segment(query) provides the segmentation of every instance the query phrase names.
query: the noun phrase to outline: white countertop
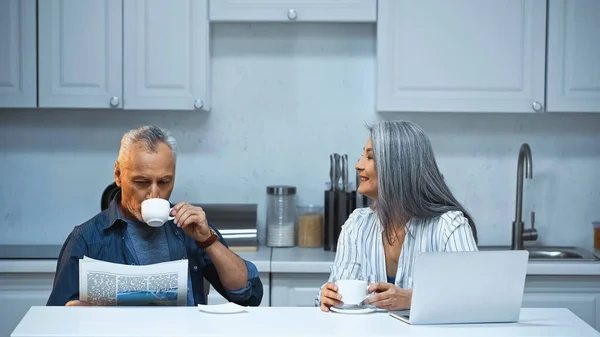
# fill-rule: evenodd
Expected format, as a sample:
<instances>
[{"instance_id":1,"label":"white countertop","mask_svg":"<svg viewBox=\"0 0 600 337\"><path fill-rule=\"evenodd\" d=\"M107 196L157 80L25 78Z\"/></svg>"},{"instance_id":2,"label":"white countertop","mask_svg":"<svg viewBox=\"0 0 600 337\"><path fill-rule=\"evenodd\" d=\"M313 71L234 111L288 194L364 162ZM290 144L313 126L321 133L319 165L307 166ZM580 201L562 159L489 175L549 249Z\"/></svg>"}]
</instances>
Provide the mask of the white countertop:
<instances>
[{"instance_id":1,"label":"white countertop","mask_svg":"<svg viewBox=\"0 0 600 337\"><path fill-rule=\"evenodd\" d=\"M261 246L257 252L236 252L239 256L254 263L260 272L287 273L330 273L329 268L335 258L335 252L325 251L321 248L302 248L298 247L286 248L272 248ZM600 276L600 262L550 261L546 262L530 261L527 272L528 275L577 275ZM53 259L0 259L0 273L55 273L57 260ZM600 252L596 251L597 256L600 256Z\"/></svg>"},{"instance_id":2,"label":"white countertop","mask_svg":"<svg viewBox=\"0 0 600 337\"><path fill-rule=\"evenodd\" d=\"M57 259L0 259L0 273L53 273L56 271ZM266 273L270 272L271 247L259 246L258 251L252 252L242 251L236 253L244 259L250 261L255 264L260 273Z\"/></svg>"},{"instance_id":3,"label":"white countertop","mask_svg":"<svg viewBox=\"0 0 600 337\"><path fill-rule=\"evenodd\" d=\"M311 248L291 247L289 248L273 248L273 251L271 261L271 272L290 273L330 273L330 267L334 260L336 252L326 251L321 248Z\"/></svg>"},{"instance_id":4,"label":"white countertop","mask_svg":"<svg viewBox=\"0 0 600 337\"><path fill-rule=\"evenodd\" d=\"M57 264L57 259L46 259L42 260L32 259L16 259L12 260L4 259L0 261L0 273L55 273Z\"/></svg>"},{"instance_id":5,"label":"white countertop","mask_svg":"<svg viewBox=\"0 0 600 337\"><path fill-rule=\"evenodd\" d=\"M294 247L290 248L273 248L271 263L271 273L330 273L329 268L333 261L335 256L335 252L325 251L321 248L307 248ZM528 266L527 275L577 275L600 276L600 261L596 262L555 261L531 261Z\"/></svg>"},{"instance_id":6,"label":"white countertop","mask_svg":"<svg viewBox=\"0 0 600 337\"><path fill-rule=\"evenodd\" d=\"M247 252L241 251L235 253L242 258L253 263L257 268L260 273L266 273L270 272L271 268L271 259L272 249L268 247L264 246L259 246L258 251L252 252Z\"/></svg>"},{"instance_id":7,"label":"white countertop","mask_svg":"<svg viewBox=\"0 0 600 337\"><path fill-rule=\"evenodd\" d=\"M201 312L195 307L32 307L10 336L16 337L73 336L125 336L129 337L144 336L300 336L325 336L330 337L336 335L348 337L383 336L478 336L494 337L499 336L600 336L599 332L595 330L567 309L548 309L522 308L519 323L489 324L468 324L413 326L402 322L392 317L386 312L379 312L361 315L350 315L321 312L319 308L296 307L258 307L248 308L246 312L235 314L213 314Z\"/></svg>"}]
</instances>

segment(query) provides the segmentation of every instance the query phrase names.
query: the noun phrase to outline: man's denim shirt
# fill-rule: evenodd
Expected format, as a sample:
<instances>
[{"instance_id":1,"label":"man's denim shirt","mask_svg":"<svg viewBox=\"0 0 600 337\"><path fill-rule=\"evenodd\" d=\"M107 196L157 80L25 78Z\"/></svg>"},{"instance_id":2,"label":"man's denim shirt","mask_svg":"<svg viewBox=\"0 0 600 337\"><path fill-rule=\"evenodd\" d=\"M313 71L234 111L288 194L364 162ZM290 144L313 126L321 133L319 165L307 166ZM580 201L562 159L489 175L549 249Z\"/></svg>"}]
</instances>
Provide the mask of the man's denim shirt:
<instances>
[{"instance_id":1,"label":"man's denim shirt","mask_svg":"<svg viewBox=\"0 0 600 337\"><path fill-rule=\"evenodd\" d=\"M120 197L120 192L113 200L108 208L83 224L76 226L67 238L60 252L52 291L47 303L48 306L62 306L70 301L79 299L79 261L84 255L91 258L114 263L125 264L135 264L136 260L130 250L126 247L125 240L126 223L118 215L118 204ZM216 268L205 250L197 247L193 239L187 235L170 220L165 224L171 260L188 259L189 269L195 304L206 304L205 299L203 278L207 279L220 294L229 301L245 306L258 306L261 302L263 295L263 286L258 274L256 266L248 261L244 261L248 272L248 279L245 288L234 290L225 289L219 278ZM227 245L220 233L211 225L217 234L221 243Z\"/></svg>"}]
</instances>

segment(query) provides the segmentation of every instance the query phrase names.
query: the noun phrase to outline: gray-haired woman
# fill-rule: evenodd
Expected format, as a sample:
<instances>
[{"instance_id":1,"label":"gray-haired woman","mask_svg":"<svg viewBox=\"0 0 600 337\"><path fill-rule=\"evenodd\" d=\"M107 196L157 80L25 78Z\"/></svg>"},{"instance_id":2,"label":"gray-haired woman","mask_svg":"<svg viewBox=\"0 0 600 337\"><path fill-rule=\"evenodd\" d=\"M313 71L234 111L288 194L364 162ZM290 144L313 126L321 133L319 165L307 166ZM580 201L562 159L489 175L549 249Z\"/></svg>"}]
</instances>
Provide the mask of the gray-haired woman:
<instances>
[{"instance_id":1,"label":"gray-haired woman","mask_svg":"<svg viewBox=\"0 0 600 337\"><path fill-rule=\"evenodd\" d=\"M377 294L368 297L365 301L379 308L391 310L410 309L412 293L412 274L415 258L420 252L439 251L477 251L477 233L472 217L456 199L444 181L438 168L430 141L424 130L414 123L403 121L385 121L370 127L370 136L363 150L363 154L356 166L361 181L357 192L375 200L374 206L356 209L349 217L342 228L338 241L336 255L328 282L321 289L317 301L323 311L328 311L330 307L344 305L334 282L341 279L358 279L375 281L368 290Z\"/></svg>"}]
</instances>

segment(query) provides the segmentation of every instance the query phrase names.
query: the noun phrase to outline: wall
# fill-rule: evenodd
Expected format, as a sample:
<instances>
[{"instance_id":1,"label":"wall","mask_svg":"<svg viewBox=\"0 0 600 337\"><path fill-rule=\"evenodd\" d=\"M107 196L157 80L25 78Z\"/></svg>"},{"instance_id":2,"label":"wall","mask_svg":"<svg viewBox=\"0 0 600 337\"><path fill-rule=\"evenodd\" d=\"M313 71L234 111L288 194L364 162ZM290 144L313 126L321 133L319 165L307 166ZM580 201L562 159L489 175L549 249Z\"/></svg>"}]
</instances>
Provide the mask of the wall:
<instances>
[{"instance_id":1,"label":"wall","mask_svg":"<svg viewBox=\"0 0 600 337\"><path fill-rule=\"evenodd\" d=\"M517 153L521 143L528 142L532 147L534 179L525 182L524 217L529 224L529 211L535 210L540 239L545 244L578 244L591 249L591 221L600 219L600 114L434 114L414 113L374 114L375 26L365 24L219 24L212 27L213 108L211 112L195 112L43 109L21 110L0 110L0 244L52 243L61 244L71 229L99 211L101 192L112 180L112 170L122 133L143 124L155 123L170 129L180 143L181 152L172 200L205 203L259 203L260 234L263 238L265 186L272 184L292 184L298 186L300 203L321 203L329 165L328 155L333 152L347 153L352 163L357 159L368 136L364 124L381 119L408 119L420 124L430 134L441 169L456 195L473 212L479 228L481 244L509 244L514 211Z\"/></svg>"}]
</instances>

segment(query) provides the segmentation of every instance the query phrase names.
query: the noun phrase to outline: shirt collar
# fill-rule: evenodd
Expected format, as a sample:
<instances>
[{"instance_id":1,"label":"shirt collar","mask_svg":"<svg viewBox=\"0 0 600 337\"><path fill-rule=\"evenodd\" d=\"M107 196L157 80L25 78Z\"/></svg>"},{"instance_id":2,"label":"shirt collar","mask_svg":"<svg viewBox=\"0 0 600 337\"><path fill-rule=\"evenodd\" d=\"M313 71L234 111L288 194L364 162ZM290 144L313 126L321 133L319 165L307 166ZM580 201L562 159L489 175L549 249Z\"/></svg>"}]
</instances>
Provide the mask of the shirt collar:
<instances>
[{"instance_id":1,"label":"shirt collar","mask_svg":"<svg viewBox=\"0 0 600 337\"><path fill-rule=\"evenodd\" d=\"M121 201L121 192L119 191L114 197L106 211L107 215L107 222L105 222L103 230L107 230L117 224L125 223L125 219L121 215L119 209L119 205Z\"/></svg>"},{"instance_id":2,"label":"shirt collar","mask_svg":"<svg viewBox=\"0 0 600 337\"><path fill-rule=\"evenodd\" d=\"M381 233L383 233L385 228L384 227L379 220L379 218L375 209L374 205L368 207L371 213L375 218L375 220L378 226L380 234ZM407 222L405 226L405 230L408 235L413 236L412 229L413 221L414 223L413 218L412 218L407 221Z\"/></svg>"}]
</instances>

